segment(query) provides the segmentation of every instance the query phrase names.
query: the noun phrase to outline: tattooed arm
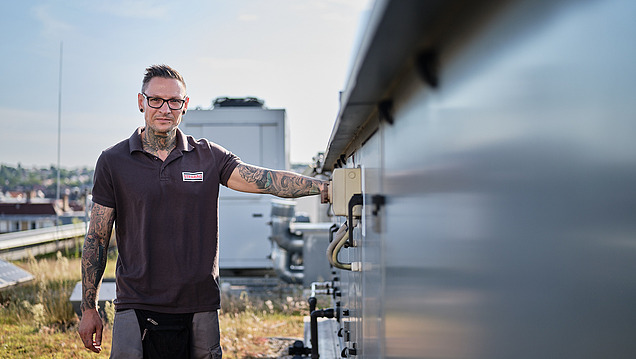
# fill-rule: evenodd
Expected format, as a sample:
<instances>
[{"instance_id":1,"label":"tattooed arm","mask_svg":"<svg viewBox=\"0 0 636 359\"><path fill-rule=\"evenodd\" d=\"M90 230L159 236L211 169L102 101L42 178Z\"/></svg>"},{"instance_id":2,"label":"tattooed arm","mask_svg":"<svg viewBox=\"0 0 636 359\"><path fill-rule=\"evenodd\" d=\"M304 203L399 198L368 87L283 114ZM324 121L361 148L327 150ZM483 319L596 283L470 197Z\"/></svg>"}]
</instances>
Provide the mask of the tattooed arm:
<instances>
[{"instance_id":1,"label":"tattooed arm","mask_svg":"<svg viewBox=\"0 0 636 359\"><path fill-rule=\"evenodd\" d=\"M311 195L316 195L327 191L327 181L325 181L287 171L274 170L241 163L234 170L228 181L228 187L235 190L244 192L272 194L279 197L288 198L293 198Z\"/></svg>"},{"instance_id":2,"label":"tattooed arm","mask_svg":"<svg viewBox=\"0 0 636 359\"><path fill-rule=\"evenodd\" d=\"M97 295L106 264L107 260L107 251L115 217L115 213L113 208L106 207L95 203L91 212L89 229L85 239L83 250L81 263L82 271L82 297L81 308L82 316L79 328L79 334L86 348L98 354L101 350L101 340L103 324L96 308L97 300Z\"/></svg>"}]
</instances>

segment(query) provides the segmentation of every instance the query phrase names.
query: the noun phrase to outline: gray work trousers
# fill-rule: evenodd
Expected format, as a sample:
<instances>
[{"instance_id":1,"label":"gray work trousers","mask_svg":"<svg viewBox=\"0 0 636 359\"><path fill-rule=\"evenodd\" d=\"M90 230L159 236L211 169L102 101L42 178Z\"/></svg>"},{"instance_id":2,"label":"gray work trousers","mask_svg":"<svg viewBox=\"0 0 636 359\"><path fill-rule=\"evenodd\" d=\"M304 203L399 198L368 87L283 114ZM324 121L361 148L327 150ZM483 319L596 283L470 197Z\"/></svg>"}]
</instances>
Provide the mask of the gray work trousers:
<instances>
[{"instance_id":1,"label":"gray work trousers","mask_svg":"<svg viewBox=\"0 0 636 359\"><path fill-rule=\"evenodd\" d=\"M141 338L141 334L137 318L133 309L116 312L113 325L112 336L111 359L143 359L143 352ZM220 345L220 337L218 315L217 311L195 313L193 317L192 330L192 342L191 359L222 359L222 351Z\"/></svg>"}]
</instances>

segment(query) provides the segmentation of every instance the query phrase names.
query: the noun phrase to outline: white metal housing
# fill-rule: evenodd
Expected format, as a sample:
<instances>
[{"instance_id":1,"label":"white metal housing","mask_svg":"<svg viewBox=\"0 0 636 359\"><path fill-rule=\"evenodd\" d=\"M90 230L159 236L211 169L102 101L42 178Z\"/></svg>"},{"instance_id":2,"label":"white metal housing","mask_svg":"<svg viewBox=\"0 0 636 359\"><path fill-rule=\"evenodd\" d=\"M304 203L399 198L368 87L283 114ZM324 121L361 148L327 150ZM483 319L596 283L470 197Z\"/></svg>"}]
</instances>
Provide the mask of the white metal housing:
<instances>
[{"instance_id":1,"label":"white metal housing","mask_svg":"<svg viewBox=\"0 0 636 359\"><path fill-rule=\"evenodd\" d=\"M349 315L341 317L343 347L355 348L358 358L471 358L475 359L598 358L636 358L636 147L636 45L636 2L620 0L415 1L377 1L342 98L342 106L328 145L324 171L332 169L339 160L345 167L362 167L364 208L361 224L353 232L357 247L349 248L343 261L362 263L362 272L339 272L340 303Z\"/></svg>"}]
</instances>

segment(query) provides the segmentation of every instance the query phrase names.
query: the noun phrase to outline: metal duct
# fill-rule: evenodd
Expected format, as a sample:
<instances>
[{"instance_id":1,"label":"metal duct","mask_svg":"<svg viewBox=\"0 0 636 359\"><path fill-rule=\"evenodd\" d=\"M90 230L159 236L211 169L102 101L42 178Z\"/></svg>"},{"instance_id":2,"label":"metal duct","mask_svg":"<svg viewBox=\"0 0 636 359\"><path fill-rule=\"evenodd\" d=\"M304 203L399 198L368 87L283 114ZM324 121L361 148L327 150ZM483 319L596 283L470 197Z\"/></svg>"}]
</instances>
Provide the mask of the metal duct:
<instances>
[{"instance_id":1,"label":"metal duct","mask_svg":"<svg viewBox=\"0 0 636 359\"><path fill-rule=\"evenodd\" d=\"M292 255L297 255L302 256L304 242L301 235L296 235L290 231L290 224L295 216L295 203L284 201L273 201L271 215L271 235L272 247L271 258L274 270L279 277L286 282L296 284L302 284L304 275L302 269L293 269Z\"/></svg>"},{"instance_id":2,"label":"metal duct","mask_svg":"<svg viewBox=\"0 0 636 359\"><path fill-rule=\"evenodd\" d=\"M290 223L293 219L295 215L295 203L289 202L282 202L274 201L272 203L271 222L272 230L270 238L275 243L281 248L287 251L296 252L302 252L304 242L302 239L302 234L295 234L290 231Z\"/></svg>"}]
</instances>

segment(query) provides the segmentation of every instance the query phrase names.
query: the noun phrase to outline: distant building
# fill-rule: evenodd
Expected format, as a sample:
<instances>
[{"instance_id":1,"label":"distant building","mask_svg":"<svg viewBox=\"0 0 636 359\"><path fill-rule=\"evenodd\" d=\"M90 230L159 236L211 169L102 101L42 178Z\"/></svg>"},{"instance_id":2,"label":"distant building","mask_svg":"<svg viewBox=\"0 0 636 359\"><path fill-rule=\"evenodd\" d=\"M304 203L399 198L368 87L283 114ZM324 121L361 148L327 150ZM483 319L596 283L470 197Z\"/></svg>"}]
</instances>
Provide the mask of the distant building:
<instances>
[{"instance_id":1,"label":"distant building","mask_svg":"<svg viewBox=\"0 0 636 359\"><path fill-rule=\"evenodd\" d=\"M13 203L0 203L0 233L3 233L35 229L54 226L57 218L63 212L52 202L47 203L15 202Z\"/></svg>"},{"instance_id":2,"label":"distant building","mask_svg":"<svg viewBox=\"0 0 636 359\"><path fill-rule=\"evenodd\" d=\"M86 214L84 205L79 202L69 202L67 195L57 203L53 200L38 197L25 193L8 193L3 196L4 201L0 202L0 234L4 233L36 229L55 226L57 219L62 224L71 224L75 220L84 221Z\"/></svg>"}]
</instances>

